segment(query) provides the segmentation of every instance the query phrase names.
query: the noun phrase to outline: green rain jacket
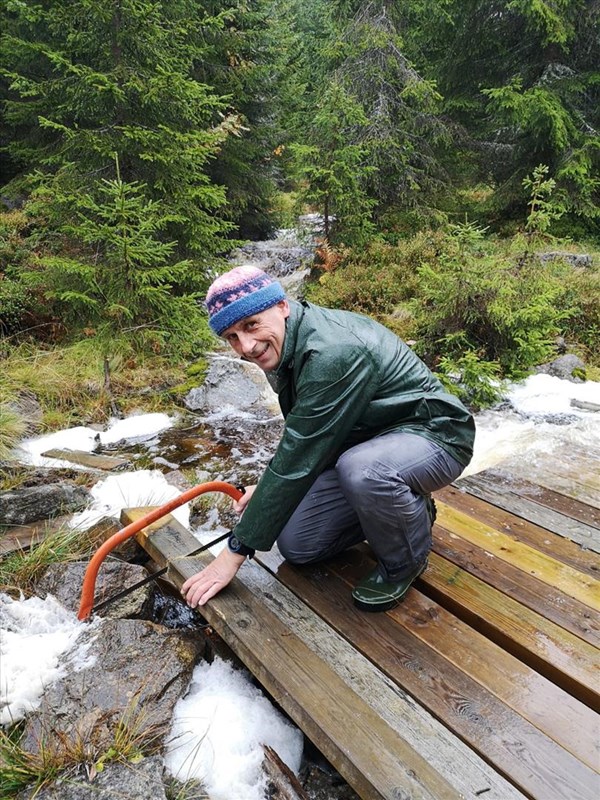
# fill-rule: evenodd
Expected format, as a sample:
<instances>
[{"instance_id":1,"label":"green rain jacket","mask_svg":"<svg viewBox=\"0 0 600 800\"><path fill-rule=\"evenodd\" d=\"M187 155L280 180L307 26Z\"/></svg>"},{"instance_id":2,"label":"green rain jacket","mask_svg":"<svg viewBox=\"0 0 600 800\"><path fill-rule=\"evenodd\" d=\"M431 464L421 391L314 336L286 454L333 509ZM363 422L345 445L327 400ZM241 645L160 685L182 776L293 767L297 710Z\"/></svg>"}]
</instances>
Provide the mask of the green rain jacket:
<instances>
[{"instance_id":1,"label":"green rain jacket","mask_svg":"<svg viewBox=\"0 0 600 800\"><path fill-rule=\"evenodd\" d=\"M287 320L281 359L276 370L266 375L277 394L285 422L283 434L275 453L234 531L240 542L258 550L269 550L295 509L323 470L334 465L342 452L359 443L393 431L405 431L420 435L438 444L465 467L472 457L475 428L472 416L457 398L449 393L405 343L384 326L368 318L351 312L327 309L304 302L290 301L291 313Z\"/></svg>"}]
</instances>

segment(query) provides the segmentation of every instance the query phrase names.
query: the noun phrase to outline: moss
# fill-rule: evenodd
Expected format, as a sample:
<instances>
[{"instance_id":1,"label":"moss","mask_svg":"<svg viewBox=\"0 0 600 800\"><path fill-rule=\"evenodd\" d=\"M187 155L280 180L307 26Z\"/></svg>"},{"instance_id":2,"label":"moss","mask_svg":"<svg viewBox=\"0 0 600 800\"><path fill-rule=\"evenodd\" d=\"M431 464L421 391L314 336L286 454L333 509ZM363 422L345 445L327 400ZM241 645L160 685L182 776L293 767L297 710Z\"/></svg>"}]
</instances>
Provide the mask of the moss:
<instances>
[{"instance_id":1,"label":"moss","mask_svg":"<svg viewBox=\"0 0 600 800\"><path fill-rule=\"evenodd\" d=\"M572 377L578 378L582 380L587 380L587 371L585 367L575 367L572 371Z\"/></svg>"},{"instance_id":2,"label":"moss","mask_svg":"<svg viewBox=\"0 0 600 800\"><path fill-rule=\"evenodd\" d=\"M192 377L198 377L204 379L208 370L209 364L207 358L200 358L189 366L186 370L186 375L191 378Z\"/></svg>"}]
</instances>

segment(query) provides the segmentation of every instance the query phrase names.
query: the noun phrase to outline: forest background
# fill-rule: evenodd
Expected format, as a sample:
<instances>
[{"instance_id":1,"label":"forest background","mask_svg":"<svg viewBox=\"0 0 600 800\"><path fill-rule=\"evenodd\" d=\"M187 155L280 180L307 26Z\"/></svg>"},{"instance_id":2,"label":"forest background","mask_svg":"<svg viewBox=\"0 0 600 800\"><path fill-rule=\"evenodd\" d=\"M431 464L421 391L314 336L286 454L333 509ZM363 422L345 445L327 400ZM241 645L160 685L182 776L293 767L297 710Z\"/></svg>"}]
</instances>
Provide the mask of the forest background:
<instances>
[{"instance_id":1,"label":"forest background","mask_svg":"<svg viewBox=\"0 0 600 800\"><path fill-rule=\"evenodd\" d=\"M600 4L595 0L207 0L42 0L4 0L1 13L0 120L0 361L0 459L26 425L13 400L27 388L43 402L45 429L108 419L117 407L166 408L203 375L203 354L212 343L200 300L210 280L226 267L226 255L243 240L267 238L276 228L293 226L299 212L319 212L325 227L308 299L373 315L411 343L432 369L477 408L497 399L497 378L519 378L555 353L557 336L586 362L588 378L600 375L600 222ZM539 258L547 253L590 253L596 266L576 270L562 257Z\"/></svg>"}]
</instances>

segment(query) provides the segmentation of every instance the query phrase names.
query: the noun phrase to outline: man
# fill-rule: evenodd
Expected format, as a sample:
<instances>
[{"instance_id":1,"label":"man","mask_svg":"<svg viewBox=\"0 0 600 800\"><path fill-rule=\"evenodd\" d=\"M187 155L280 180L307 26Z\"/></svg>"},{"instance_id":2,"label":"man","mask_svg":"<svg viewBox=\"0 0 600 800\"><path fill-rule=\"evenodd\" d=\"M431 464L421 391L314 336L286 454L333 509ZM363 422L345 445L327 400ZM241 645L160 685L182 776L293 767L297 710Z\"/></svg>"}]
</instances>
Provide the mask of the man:
<instances>
[{"instance_id":1,"label":"man","mask_svg":"<svg viewBox=\"0 0 600 800\"><path fill-rule=\"evenodd\" d=\"M425 568L430 547L434 508L430 493L455 480L471 460L475 428L473 418L456 397L446 392L441 384L401 339L379 323L360 315L287 300L281 285L255 266L241 266L216 279L205 296L210 325L243 359L259 365L278 394L286 425L274 456L256 487L249 487L234 508L242 515L225 548L209 566L183 583L182 593L191 607L204 604L231 581L246 558L277 543L284 558L297 565L324 559L366 539L377 560L377 568L355 587L352 594L356 606L365 611L383 611L398 603Z\"/></svg>"}]
</instances>

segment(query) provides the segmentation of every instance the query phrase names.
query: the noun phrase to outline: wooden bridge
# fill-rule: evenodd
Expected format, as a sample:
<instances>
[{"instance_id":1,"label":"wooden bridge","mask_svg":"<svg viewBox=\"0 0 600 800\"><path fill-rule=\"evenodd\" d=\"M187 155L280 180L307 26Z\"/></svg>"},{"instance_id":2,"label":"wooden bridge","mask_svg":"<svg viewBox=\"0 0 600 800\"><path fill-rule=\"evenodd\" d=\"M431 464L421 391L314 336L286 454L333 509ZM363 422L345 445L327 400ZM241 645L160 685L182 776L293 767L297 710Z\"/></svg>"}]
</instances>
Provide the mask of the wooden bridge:
<instances>
[{"instance_id":1,"label":"wooden bridge","mask_svg":"<svg viewBox=\"0 0 600 800\"><path fill-rule=\"evenodd\" d=\"M429 567L400 606L384 614L366 614L353 609L349 589L374 563L367 547L359 547L325 564L301 568L289 566L273 551L245 564L232 585L202 609L203 615L307 736L364 800L446 800L461 798L492 800L597 800L600 796L600 561L600 513L591 493L588 503L542 487L490 472L469 478L437 494L438 515ZM169 565L169 578L178 587L212 558L209 554L186 558L199 542L171 518L138 534L138 540L160 566ZM141 510L124 511L124 522L133 521Z\"/></svg>"}]
</instances>

